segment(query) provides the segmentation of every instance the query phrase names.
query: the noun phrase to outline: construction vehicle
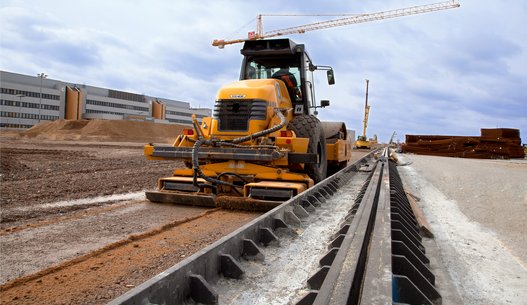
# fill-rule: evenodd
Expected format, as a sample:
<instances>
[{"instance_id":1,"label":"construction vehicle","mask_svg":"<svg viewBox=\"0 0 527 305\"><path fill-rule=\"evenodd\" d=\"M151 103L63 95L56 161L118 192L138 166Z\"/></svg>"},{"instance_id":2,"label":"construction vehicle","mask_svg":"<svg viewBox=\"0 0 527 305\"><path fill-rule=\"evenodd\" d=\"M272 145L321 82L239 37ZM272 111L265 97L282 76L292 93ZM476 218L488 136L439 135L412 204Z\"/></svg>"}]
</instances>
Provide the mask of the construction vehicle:
<instances>
[{"instance_id":1,"label":"construction vehicle","mask_svg":"<svg viewBox=\"0 0 527 305\"><path fill-rule=\"evenodd\" d=\"M176 139L172 146L145 145L144 152L149 159L159 160L176 159L184 161L185 166L175 170L172 176L159 179L156 191L145 192L150 201L206 206L217 206L255 210L266 210L274 207L325 179L327 175L346 167L351 156L352 140L347 135L347 128L343 122L321 122L315 115L317 109L329 106L329 101L323 100L316 104L313 72L320 70L326 71L329 86L335 83L333 68L326 66L314 65L307 53L303 44L297 44L288 39L246 41L241 51L243 58L240 80L222 87L217 94L212 117L203 118L200 124L193 116L193 128L186 129Z\"/></svg>"},{"instance_id":2,"label":"construction vehicle","mask_svg":"<svg viewBox=\"0 0 527 305\"><path fill-rule=\"evenodd\" d=\"M273 37L352 24L374 21L459 7L458 0L450 0L445 2L369 14L362 14L339 19L282 29L264 33L260 14L256 32L250 32L247 39L213 40L213 45L223 49L226 45L245 42L241 51L244 58L239 81L221 88L217 95L213 117L204 118L200 124L193 118L194 128L185 130L170 147L145 146L145 155L151 159L183 159L186 167L175 170L172 177L158 179L158 191L145 193L148 199L155 202L175 202L185 204L212 206L230 206L239 201L242 208L263 206L274 207L280 202L298 194L325 178L327 174L345 167L350 157L353 140L348 138L348 132L343 122L321 122L315 117L317 108L329 106L329 101L323 99L318 106L315 101L313 71L326 70L329 84L335 83L332 67L314 65L301 44L296 44L288 39L262 40ZM286 68L290 68L293 73L287 73Z\"/></svg>"},{"instance_id":3,"label":"construction vehicle","mask_svg":"<svg viewBox=\"0 0 527 305\"><path fill-rule=\"evenodd\" d=\"M363 129L363 133L357 137L357 139L355 143L355 148L362 149L360 148L370 149L371 147L371 143L368 139L366 135L366 132L369 114L370 109L370 105L368 105L368 94L369 80L366 79L366 91L365 106L364 110Z\"/></svg>"},{"instance_id":4,"label":"construction vehicle","mask_svg":"<svg viewBox=\"0 0 527 305\"><path fill-rule=\"evenodd\" d=\"M376 134L375 133L373 137L369 139L369 141L372 147L375 147L378 143L378 138Z\"/></svg>"},{"instance_id":5,"label":"construction vehicle","mask_svg":"<svg viewBox=\"0 0 527 305\"><path fill-rule=\"evenodd\" d=\"M371 149L371 142L365 138L365 137L361 135L362 136L358 136L356 141L355 142L355 148L360 149Z\"/></svg>"}]
</instances>

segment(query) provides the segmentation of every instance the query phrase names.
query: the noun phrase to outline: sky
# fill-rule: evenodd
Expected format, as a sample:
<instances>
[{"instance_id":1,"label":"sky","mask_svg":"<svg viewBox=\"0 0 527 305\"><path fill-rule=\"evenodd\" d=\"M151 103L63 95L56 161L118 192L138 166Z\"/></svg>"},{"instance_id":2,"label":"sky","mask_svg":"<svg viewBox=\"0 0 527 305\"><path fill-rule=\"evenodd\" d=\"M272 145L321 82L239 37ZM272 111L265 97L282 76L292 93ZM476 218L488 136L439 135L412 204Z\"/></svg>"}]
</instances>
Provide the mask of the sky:
<instances>
[{"instance_id":1,"label":"sky","mask_svg":"<svg viewBox=\"0 0 527 305\"><path fill-rule=\"evenodd\" d=\"M318 118L324 121L344 121L349 129L361 135L365 96L365 79L369 79L369 98L370 110L367 133L369 138L376 134L381 142L387 142L395 131L395 140L404 141L406 134L451 135L479 135L481 128L519 128L523 143L527 142L527 26L527 1L521 0L460 0L461 7L442 11L332 28L286 36L297 43L303 43L315 64L332 66L335 72L336 85L328 86L323 71L316 73L316 98L330 100L331 106L319 110ZM240 43L220 49L211 46L211 40L244 38L256 28L256 15L261 14L290 14L294 15L371 13L439 2L441 0L365 0L361 1L269 0L204 0L198 1L176 0L79 0L74 2L65 0L1 0L0 9L0 70L30 75L43 72L53 79L138 93L188 102L194 107L213 107L216 94L220 87L238 80L241 63ZM307 16L263 16L264 32L294 26L343 17Z\"/></svg>"}]
</instances>

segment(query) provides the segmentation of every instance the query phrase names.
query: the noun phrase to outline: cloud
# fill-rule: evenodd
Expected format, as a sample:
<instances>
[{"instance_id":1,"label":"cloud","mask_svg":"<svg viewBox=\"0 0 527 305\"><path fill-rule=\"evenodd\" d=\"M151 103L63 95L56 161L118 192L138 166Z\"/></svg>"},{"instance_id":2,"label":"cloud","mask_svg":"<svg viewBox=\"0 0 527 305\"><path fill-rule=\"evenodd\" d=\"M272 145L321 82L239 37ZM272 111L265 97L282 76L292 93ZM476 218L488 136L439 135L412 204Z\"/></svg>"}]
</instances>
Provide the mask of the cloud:
<instances>
[{"instance_id":1,"label":"cloud","mask_svg":"<svg viewBox=\"0 0 527 305\"><path fill-rule=\"evenodd\" d=\"M333 86L327 86L324 72L316 72L316 98L331 100L331 106L318 112L321 119L333 121L341 120L358 133L362 130L365 78L370 79L370 96L371 110L368 135L378 134L381 141L387 141L395 128L401 138L407 133L458 134L478 134L479 128L494 126L520 128L525 140L527 132L525 89L527 85L527 31L523 25L527 7L524 1L512 0L505 3L464 0L458 9L315 31L289 37L299 43L304 43L315 64L334 66L337 84ZM238 79L241 61L240 45L232 45L220 50L209 45L214 38L241 38L256 27L255 16L261 13L282 13L303 14L376 12L421 4L413 0L369 1L365 2L331 1L321 2L312 0L302 2L271 0L265 2L247 1L124 1L77 1L74 6L66 0L37 1L5 0L0 5L0 16L2 20L0 69L30 75L45 71L51 78L186 101L206 107L212 107L216 92L221 86ZM300 16L276 17L264 16L264 31L334 18L319 16Z\"/></svg>"},{"instance_id":2,"label":"cloud","mask_svg":"<svg viewBox=\"0 0 527 305\"><path fill-rule=\"evenodd\" d=\"M93 41L101 40L101 38L85 29L71 30L64 29L63 25L52 20L48 19L33 19L30 15L38 15L38 11L30 9L22 11L18 9L8 9L2 12L2 17L8 16L9 26L2 32L7 36L3 40L3 47L4 51L12 53L22 52L32 62L43 65L45 61L51 61L50 64L57 63L63 65L73 65L83 67L100 64L98 51L98 47ZM97 38L94 40L89 38Z\"/></svg>"}]
</instances>

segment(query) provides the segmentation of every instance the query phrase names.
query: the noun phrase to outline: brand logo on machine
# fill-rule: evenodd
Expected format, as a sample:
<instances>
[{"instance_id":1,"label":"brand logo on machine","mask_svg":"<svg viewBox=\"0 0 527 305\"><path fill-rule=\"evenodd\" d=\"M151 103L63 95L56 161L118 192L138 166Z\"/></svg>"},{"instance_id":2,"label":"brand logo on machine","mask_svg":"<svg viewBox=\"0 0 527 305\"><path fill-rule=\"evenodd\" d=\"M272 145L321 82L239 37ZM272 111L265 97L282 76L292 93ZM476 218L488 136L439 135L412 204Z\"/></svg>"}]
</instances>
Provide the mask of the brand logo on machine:
<instances>
[{"instance_id":1,"label":"brand logo on machine","mask_svg":"<svg viewBox=\"0 0 527 305\"><path fill-rule=\"evenodd\" d=\"M245 98L247 96L243 94L234 94L229 96L232 98L236 98L234 99L239 98L237 99L241 98Z\"/></svg>"},{"instance_id":2,"label":"brand logo on machine","mask_svg":"<svg viewBox=\"0 0 527 305\"><path fill-rule=\"evenodd\" d=\"M245 164L242 162L230 161L232 162L230 162L228 167L234 169L241 169L245 168Z\"/></svg>"}]
</instances>

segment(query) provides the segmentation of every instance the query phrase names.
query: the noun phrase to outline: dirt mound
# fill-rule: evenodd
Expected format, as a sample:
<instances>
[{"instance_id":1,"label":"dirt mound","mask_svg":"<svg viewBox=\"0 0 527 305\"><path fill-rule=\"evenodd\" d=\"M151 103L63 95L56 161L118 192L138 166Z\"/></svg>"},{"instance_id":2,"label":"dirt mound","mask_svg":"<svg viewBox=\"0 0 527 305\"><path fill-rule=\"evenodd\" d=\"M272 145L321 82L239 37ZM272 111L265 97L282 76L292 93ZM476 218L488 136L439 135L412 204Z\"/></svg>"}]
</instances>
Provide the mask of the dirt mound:
<instances>
[{"instance_id":1,"label":"dirt mound","mask_svg":"<svg viewBox=\"0 0 527 305\"><path fill-rule=\"evenodd\" d=\"M128 121L120 120L85 120L75 121L61 120L43 122L29 129L21 134L22 137L34 138L48 140L68 140L124 142L142 142L140 143L153 142L172 143L186 126L174 124L166 124L147 122Z\"/></svg>"}]
</instances>

